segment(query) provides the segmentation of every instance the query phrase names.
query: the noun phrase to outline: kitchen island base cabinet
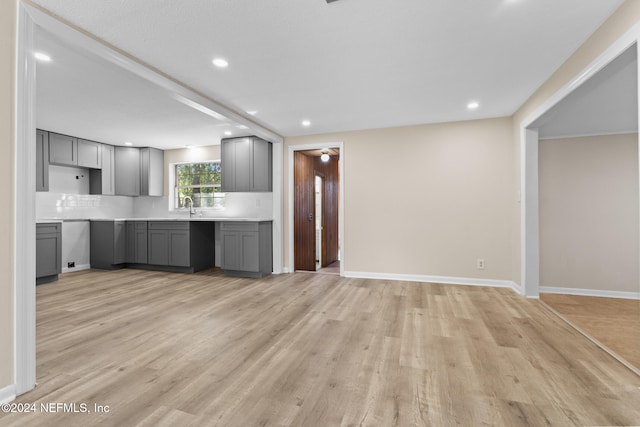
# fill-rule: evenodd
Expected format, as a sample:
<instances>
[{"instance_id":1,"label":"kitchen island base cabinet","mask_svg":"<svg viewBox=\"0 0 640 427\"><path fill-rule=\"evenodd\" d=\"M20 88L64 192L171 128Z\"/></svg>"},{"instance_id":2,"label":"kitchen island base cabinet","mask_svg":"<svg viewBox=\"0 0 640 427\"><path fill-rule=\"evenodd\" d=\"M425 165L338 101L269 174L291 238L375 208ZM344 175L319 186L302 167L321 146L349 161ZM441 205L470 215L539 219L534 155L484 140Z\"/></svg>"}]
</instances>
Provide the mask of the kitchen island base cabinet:
<instances>
[{"instance_id":1,"label":"kitchen island base cabinet","mask_svg":"<svg viewBox=\"0 0 640 427\"><path fill-rule=\"evenodd\" d=\"M220 227L221 235L221 266L226 276L258 278L271 274L272 270L272 224L269 220L264 222L222 222Z\"/></svg>"},{"instance_id":2,"label":"kitchen island base cabinet","mask_svg":"<svg viewBox=\"0 0 640 427\"><path fill-rule=\"evenodd\" d=\"M36 284L49 283L58 280L58 276L61 272L61 257L62 253L61 244L61 223L42 223L36 225Z\"/></svg>"}]
</instances>

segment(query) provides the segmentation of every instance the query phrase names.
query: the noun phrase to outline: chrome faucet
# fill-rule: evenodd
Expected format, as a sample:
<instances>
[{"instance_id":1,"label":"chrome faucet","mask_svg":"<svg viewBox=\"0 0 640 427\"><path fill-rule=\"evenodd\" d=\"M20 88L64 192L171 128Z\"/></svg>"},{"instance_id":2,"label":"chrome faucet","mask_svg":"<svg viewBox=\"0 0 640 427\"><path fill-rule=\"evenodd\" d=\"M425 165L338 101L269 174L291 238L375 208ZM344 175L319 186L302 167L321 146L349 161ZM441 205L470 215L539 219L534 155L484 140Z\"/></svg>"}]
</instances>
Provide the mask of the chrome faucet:
<instances>
[{"instance_id":1,"label":"chrome faucet","mask_svg":"<svg viewBox=\"0 0 640 427\"><path fill-rule=\"evenodd\" d=\"M184 196L183 199L186 206L186 204L187 199L190 203L189 204L189 218L190 216L190 219L195 212L196 214L195 209L193 209L193 201L191 197L189 196Z\"/></svg>"}]
</instances>

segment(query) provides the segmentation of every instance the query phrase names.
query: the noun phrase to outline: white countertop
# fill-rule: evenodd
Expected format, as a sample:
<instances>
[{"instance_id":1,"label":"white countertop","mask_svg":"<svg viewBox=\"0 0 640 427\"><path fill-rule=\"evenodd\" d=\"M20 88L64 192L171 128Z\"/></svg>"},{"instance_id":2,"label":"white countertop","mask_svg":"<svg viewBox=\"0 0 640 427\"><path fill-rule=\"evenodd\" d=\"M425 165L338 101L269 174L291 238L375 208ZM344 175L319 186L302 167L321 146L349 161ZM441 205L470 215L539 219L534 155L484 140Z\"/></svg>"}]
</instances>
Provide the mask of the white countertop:
<instances>
[{"instance_id":1,"label":"white countertop","mask_svg":"<svg viewBox=\"0 0 640 427\"><path fill-rule=\"evenodd\" d=\"M270 218L239 218L207 217L171 217L169 218L44 218L35 220L38 223L56 223L76 221L196 221L201 222L205 221L214 222L257 222L274 221Z\"/></svg>"}]
</instances>

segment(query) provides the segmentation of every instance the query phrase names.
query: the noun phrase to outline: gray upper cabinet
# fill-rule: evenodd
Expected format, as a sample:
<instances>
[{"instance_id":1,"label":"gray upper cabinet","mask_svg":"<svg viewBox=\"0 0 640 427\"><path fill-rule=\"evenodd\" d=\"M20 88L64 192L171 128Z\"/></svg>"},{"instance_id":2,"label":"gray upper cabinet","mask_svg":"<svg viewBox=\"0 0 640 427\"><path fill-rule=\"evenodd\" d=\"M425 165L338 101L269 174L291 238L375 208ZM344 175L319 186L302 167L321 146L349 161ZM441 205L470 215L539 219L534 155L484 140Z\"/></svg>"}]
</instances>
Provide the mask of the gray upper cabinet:
<instances>
[{"instance_id":1,"label":"gray upper cabinet","mask_svg":"<svg viewBox=\"0 0 640 427\"><path fill-rule=\"evenodd\" d=\"M140 194L148 196L162 196L164 188L164 152L161 150L153 148L142 148L140 151Z\"/></svg>"},{"instance_id":2,"label":"gray upper cabinet","mask_svg":"<svg viewBox=\"0 0 640 427\"><path fill-rule=\"evenodd\" d=\"M140 196L140 149L133 147L121 147L115 147L115 195Z\"/></svg>"},{"instance_id":3,"label":"gray upper cabinet","mask_svg":"<svg viewBox=\"0 0 640 427\"><path fill-rule=\"evenodd\" d=\"M257 137L245 137L243 138L236 138L222 139L221 144L222 192L267 192L272 191L272 144Z\"/></svg>"},{"instance_id":4,"label":"gray upper cabinet","mask_svg":"<svg viewBox=\"0 0 640 427\"><path fill-rule=\"evenodd\" d=\"M58 134L50 132L49 135L49 163L51 164L67 166L78 166L78 151L77 138L65 135Z\"/></svg>"},{"instance_id":5,"label":"gray upper cabinet","mask_svg":"<svg viewBox=\"0 0 640 427\"><path fill-rule=\"evenodd\" d=\"M49 133L41 130L37 130L36 135L36 191L49 191Z\"/></svg>"},{"instance_id":6,"label":"gray upper cabinet","mask_svg":"<svg viewBox=\"0 0 640 427\"><path fill-rule=\"evenodd\" d=\"M90 172L90 194L115 195L115 147L107 144L100 144L101 160L102 165L101 169L92 169Z\"/></svg>"},{"instance_id":7,"label":"gray upper cabinet","mask_svg":"<svg viewBox=\"0 0 640 427\"><path fill-rule=\"evenodd\" d=\"M94 169L100 169L102 166L102 153L101 144L97 142L79 139L77 141L77 154L78 158L77 165L80 167L84 167Z\"/></svg>"}]
</instances>

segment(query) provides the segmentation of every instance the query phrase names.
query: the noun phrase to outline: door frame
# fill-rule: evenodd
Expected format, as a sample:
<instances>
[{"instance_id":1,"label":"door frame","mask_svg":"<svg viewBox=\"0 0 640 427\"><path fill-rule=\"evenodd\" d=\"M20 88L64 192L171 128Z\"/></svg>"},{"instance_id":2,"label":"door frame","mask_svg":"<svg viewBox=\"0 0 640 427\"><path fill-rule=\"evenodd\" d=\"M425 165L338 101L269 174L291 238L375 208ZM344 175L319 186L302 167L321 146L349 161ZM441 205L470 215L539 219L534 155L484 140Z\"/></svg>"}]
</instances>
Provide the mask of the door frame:
<instances>
[{"instance_id":1,"label":"door frame","mask_svg":"<svg viewBox=\"0 0 640 427\"><path fill-rule=\"evenodd\" d=\"M300 151L335 148L339 149L340 154L338 166L339 166L339 207L338 211L339 231L340 271L340 276L344 276L346 255L344 225L344 206L345 184L344 163L345 155L343 142L330 142L326 143L316 143L300 145L292 145L288 146L288 165L287 169L288 193L287 213L288 227L288 239L287 237L288 250L285 258L288 260L288 265L284 272L295 272L294 248L295 244L294 213L294 151Z\"/></svg>"},{"instance_id":2,"label":"door frame","mask_svg":"<svg viewBox=\"0 0 640 427\"><path fill-rule=\"evenodd\" d=\"M559 102L588 80L635 43L640 56L640 22L631 28L602 52L591 62L519 123L520 179L520 277L523 294L529 298L539 298L540 276L539 217L538 172L538 151L539 141L537 128L529 128L534 122ZM640 83L640 67L638 67L638 79ZM640 105L640 92L637 100Z\"/></svg>"}]
</instances>

